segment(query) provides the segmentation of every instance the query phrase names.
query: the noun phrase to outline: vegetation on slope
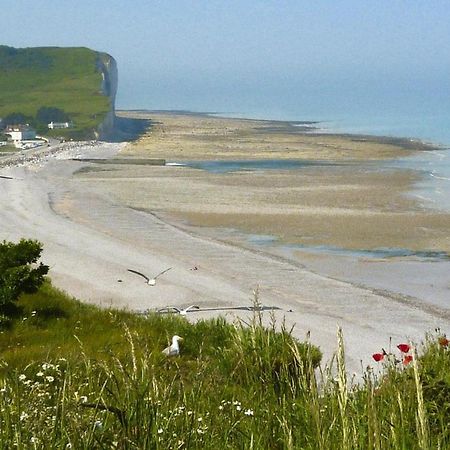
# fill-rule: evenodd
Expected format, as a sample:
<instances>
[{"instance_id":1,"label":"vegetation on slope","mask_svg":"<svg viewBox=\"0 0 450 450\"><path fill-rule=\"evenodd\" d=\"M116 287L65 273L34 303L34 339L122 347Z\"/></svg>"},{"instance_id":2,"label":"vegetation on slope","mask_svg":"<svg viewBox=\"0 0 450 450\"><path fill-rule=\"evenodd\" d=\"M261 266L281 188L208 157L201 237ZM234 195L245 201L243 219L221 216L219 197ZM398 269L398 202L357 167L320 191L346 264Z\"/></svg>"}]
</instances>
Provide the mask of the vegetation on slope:
<instances>
[{"instance_id":1,"label":"vegetation on slope","mask_svg":"<svg viewBox=\"0 0 450 450\"><path fill-rule=\"evenodd\" d=\"M104 310L72 300L46 283L36 294L23 294L18 303L18 311L10 327L0 332L0 448L13 448L228 449L304 449L394 448L399 449L448 448L450 444L449 430L450 358L447 339L443 336L428 339L419 356L407 346L388 354L379 354L384 371L377 377L369 367L358 384L348 380L345 368L342 335L338 333L338 350L335 365L320 372L316 369L321 353L311 345L297 342L286 330L263 327L258 313L249 323L229 324L220 319L189 324L183 317L155 315L140 316L124 311ZM184 338L179 357L167 358L161 352L175 333Z\"/></svg>"},{"instance_id":2,"label":"vegetation on slope","mask_svg":"<svg viewBox=\"0 0 450 450\"><path fill-rule=\"evenodd\" d=\"M104 119L110 108L109 99L101 92L102 76L97 66L99 53L86 48L64 48L50 47L17 49L5 46L0 46L0 117L4 118L12 114L20 114L31 121L40 131L50 135L73 137L84 137L92 135ZM65 130L48 130L46 124L38 120L38 112L42 107L51 108L56 108L72 121L75 127Z\"/></svg>"}]
</instances>

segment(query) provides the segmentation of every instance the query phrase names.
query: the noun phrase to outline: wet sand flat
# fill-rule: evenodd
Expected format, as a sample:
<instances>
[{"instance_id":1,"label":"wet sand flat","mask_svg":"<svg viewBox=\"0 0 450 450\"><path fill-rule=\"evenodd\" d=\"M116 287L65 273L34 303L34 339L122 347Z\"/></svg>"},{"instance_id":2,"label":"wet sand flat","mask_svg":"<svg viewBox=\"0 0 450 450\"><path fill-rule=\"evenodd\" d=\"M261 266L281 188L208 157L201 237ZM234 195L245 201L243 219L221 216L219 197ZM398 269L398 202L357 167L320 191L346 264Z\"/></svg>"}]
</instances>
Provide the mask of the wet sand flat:
<instances>
[{"instance_id":1,"label":"wet sand flat","mask_svg":"<svg viewBox=\"0 0 450 450\"><path fill-rule=\"evenodd\" d=\"M250 157L254 159L287 159L291 158L332 160L336 159L361 160L379 160L407 155L416 150L427 150L431 147L410 139L378 138L366 136L319 134L304 133L305 127L301 123L296 126L288 122L268 121L214 117L206 115L140 112L120 113L126 117L139 117L152 120L153 125L145 135L135 142L129 144L121 153L126 154L179 160L188 159L245 159Z\"/></svg>"},{"instance_id":2,"label":"wet sand flat","mask_svg":"<svg viewBox=\"0 0 450 450\"><path fill-rule=\"evenodd\" d=\"M122 203L134 208L155 212L196 227L224 227L257 234L272 235L283 242L314 246L323 245L351 249L370 249L384 247L450 252L450 215L421 207L413 197L406 195L421 178L417 172L382 168L384 162L420 151L431 150L424 144L410 140L351 136L304 134L288 123L217 118L198 115L155 114L147 117L152 117L153 125L149 132L139 140L126 146L120 154L135 157L162 158L170 161L290 158L327 161L327 165L322 167L306 166L297 170L281 170L245 171L218 174L186 167L118 167L108 172L80 174L80 179L96 184L98 188L107 191Z\"/></svg>"},{"instance_id":3,"label":"wet sand flat","mask_svg":"<svg viewBox=\"0 0 450 450\"><path fill-rule=\"evenodd\" d=\"M286 243L309 245L324 245L352 249L369 249L387 247L450 252L449 215L420 208L405 192L416 178L411 172L367 172L363 170L303 169L294 173L287 171L280 172L213 174L204 171L174 167L135 169L120 168L110 172L79 174L80 178L113 195L119 202L138 209L156 212L193 226L202 227L222 227L236 229L255 234L272 235Z\"/></svg>"}]
</instances>

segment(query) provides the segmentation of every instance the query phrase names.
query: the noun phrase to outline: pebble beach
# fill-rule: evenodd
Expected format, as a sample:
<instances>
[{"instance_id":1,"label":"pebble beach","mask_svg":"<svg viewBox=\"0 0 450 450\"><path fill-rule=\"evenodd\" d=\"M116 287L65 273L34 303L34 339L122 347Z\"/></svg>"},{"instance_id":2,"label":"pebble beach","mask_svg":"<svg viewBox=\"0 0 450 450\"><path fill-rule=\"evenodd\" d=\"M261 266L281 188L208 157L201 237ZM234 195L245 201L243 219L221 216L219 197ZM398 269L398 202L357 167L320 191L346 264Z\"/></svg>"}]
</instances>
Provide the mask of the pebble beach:
<instances>
[{"instance_id":1,"label":"pebble beach","mask_svg":"<svg viewBox=\"0 0 450 450\"><path fill-rule=\"evenodd\" d=\"M84 301L141 312L170 306L185 307L195 303L201 309L187 314L188 321L224 315L230 320L247 317L256 290L259 302L271 311L279 323L284 320L300 340L307 336L322 349L326 362L335 351L337 326L344 330L348 369L353 371L370 362L371 354L389 343L389 339L418 341L437 326L444 330L450 326L449 296L449 214L424 207L408 194L420 176L412 170L378 170L381 162L428 150L420 144L338 135L301 133L284 123L218 118L199 115L149 114L153 124L146 135L131 143L68 143L3 159L0 174L11 178L0 179L2 211L0 218L1 239L38 238L44 245L43 261L51 267L50 276L55 285ZM193 160L240 160L257 159L325 160L328 165L313 165L297 171L284 170L242 171L215 173L189 166ZM114 158L161 159L183 165L158 166L114 163ZM155 275L169 266L171 270L150 287L127 268ZM413 253L390 258L369 252L378 248L409 249ZM433 252L444 257L427 258L420 252ZM95 163L96 158L109 161L108 165ZM261 235L269 238L261 245Z\"/></svg>"}]
</instances>

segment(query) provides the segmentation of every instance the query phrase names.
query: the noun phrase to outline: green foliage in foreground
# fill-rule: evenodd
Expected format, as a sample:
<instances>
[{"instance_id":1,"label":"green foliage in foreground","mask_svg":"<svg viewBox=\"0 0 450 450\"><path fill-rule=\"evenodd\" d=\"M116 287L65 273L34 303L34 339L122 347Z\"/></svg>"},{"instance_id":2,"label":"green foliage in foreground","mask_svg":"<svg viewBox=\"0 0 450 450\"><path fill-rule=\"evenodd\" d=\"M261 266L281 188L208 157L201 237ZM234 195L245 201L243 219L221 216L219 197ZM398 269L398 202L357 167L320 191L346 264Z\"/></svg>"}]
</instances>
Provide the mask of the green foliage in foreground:
<instances>
[{"instance_id":1,"label":"green foliage in foreground","mask_svg":"<svg viewBox=\"0 0 450 450\"><path fill-rule=\"evenodd\" d=\"M11 114L18 114L35 119L40 108L56 108L64 112L74 123L75 127L67 130L50 130L42 128L38 131L51 135L79 138L90 135L102 122L110 108L109 99L101 93L102 76L97 67L98 53L86 48L65 48L49 47L17 49L5 46L0 46L0 117L4 118ZM39 127L38 121L34 125Z\"/></svg>"},{"instance_id":2,"label":"green foliage in foreground","mask_svg":"<svg viewBox=\"0 0 450 450\"><path fill-rule=\"evenodd\" d=\"M7 241L0 242L0 317L11 315L13 304L19 297L23 293L35 293L44 281L44 276L48 273L49 267L40 262L38 265L37 263L42 251L42 246L38 241L22 239L18 243L6 242Z\"/></svg>"},{"instance_id":3,"label":"green foliage in foreground","mask_svg":"<svg viewBox=\"0 0 450 450\"><path fill-rule=\"evenodd\" d=\"M155 449L290 449L449 448L450 355L446 345L440 345L435 338L429 338L418 356L406 367L391 355L386 357L383 373L377 377L369 368L358 385L348 380L345 370L342 337L338 333L338 350L335 365L320 372L316 367L321 355L312 345L298 343L284 330L277 332L272 327L264 328L258 315L247 325L226 323L221 319L190 324L183 317L152 315L144 317L122 311L102 310L70 299L47 284L36 294L23 296L19 303L23 309L23 316L11 329L0 334L0 448ZM174 333L184 337L180 357L166 358L160 353Z\"/></svg>"}]
</instances>

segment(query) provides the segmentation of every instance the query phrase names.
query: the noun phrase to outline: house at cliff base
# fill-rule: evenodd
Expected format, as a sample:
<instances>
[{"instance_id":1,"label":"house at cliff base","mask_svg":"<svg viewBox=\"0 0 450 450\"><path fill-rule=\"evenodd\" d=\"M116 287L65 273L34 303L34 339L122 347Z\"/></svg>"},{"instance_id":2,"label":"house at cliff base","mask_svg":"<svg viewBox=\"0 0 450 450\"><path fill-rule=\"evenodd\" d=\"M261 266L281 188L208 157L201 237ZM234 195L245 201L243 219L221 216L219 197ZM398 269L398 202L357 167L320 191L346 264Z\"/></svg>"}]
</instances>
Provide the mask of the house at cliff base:
<instances>
[{"instance_id":1,"label":"house at cliff base","mask_svg":"<svg viewBox=\"0 0 450 450\"><path fill-rule=\"evenodd\" d=\"M17 125L8 125L5 130L3 134L9 135L13 142L20 142L26 140L32 140L36 139L36 131L27 124L26 125L20 124Z\"/></svg>"}]
</instances>

